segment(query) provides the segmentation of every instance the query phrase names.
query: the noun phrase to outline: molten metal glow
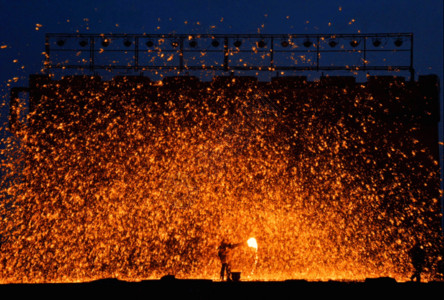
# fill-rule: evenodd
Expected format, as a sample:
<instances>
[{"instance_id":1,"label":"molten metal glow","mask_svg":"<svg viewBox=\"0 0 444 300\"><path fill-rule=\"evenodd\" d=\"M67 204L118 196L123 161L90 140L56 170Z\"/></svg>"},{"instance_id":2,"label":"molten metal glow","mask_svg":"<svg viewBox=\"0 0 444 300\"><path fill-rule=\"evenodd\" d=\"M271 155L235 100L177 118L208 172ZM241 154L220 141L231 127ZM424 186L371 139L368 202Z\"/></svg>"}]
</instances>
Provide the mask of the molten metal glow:
<instances>
[{"instance_id":1,"label":"molten metal glow","mask_svg":"<svg viewBox=\"0 0 444 300\"><path fill-rule=\"evenodd\" d=\"M249 238L247 242L248 246L255 249L256 251L258 248L258 247L256 239L252 237L253 238Z\"/></svg>"},{"instance_id":2,"label":"molten metal glow","mask_svg":"<svg viewBox=\"0 0 444 300\"><path fill-rule=\"evenodd\" d=\"M429 219L437 213L434 200L423 186L435 186L436 170L430 167L430 153L413 138L419 133L416 125L385 117L385 106L365 89L325 91L322 95L307 92L249 88L230 89L206 88L201 90L168 88L168 84L129 88L125 84L112 82L97 90L48 85L40 101L35 103L29 119L30 126L18 128L17 135L4 139L0 208L2 244L0 254L0 282L71 282L113 277L133 281L158 278L166 274L174 274L180 278L203 278L218 279L220 267L217 251L218 242L227 236L234 241L244 241L254 235L262 244L258 252L255 238L239 249L236 268L252 280L306 279L311 280L362 280L369 277L391 276L401 281L409 278L411 269L407 252L417 231L429 238L433 235ZM342 101L352 108L346 111L339 105Z\"/></svg>"}]
</instances>

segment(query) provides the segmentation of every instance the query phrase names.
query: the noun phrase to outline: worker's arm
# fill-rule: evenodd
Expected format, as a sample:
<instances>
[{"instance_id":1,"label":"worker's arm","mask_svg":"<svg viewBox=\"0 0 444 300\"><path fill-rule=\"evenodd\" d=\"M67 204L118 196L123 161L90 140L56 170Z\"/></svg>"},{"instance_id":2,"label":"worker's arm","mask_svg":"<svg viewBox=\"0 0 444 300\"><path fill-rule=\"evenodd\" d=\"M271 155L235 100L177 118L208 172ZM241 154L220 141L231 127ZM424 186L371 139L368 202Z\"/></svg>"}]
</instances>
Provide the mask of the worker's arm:
<instances>
[{"instance_id":1,"label":"worker's arm","mask_svg":"<svg viewBox=\"0 0 444 300\"><path fill-rule=\"evenodd\" d=\"M231 244L230 247L232 249L242 245L244 243L238 243L234 244Z\"/></svg>"}]
</instances>

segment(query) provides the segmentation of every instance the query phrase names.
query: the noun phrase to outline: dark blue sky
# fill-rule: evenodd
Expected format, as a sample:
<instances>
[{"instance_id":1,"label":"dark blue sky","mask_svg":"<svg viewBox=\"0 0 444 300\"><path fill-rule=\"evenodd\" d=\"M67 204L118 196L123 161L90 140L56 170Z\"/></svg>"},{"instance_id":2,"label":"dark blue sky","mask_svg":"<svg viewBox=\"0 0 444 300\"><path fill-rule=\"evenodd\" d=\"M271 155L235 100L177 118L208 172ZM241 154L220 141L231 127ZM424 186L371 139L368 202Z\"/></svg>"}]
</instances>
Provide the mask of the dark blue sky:
<instances>
[{"instance_id":1,"label":"dark blue sky","mask_svg":"<svg viewBox=\"0 0 444 300\"><path fill-rule=\"evenodd\" d=\"M244 1L236 0L157 0L128 0L124 1L110 0L87 0L59 1L39 0L0 0L0 63L0 90L3 102L8 99L8 81L13 86L26 86L29 74L41 72L45 33L61 32L106 33L255 33L259 31L263 33L350 33L413 32L415 40L415 67L417 75L438 74L442 81L443 73L443 0L437 0L305 0Z\"/></svg>"}]
</instances>

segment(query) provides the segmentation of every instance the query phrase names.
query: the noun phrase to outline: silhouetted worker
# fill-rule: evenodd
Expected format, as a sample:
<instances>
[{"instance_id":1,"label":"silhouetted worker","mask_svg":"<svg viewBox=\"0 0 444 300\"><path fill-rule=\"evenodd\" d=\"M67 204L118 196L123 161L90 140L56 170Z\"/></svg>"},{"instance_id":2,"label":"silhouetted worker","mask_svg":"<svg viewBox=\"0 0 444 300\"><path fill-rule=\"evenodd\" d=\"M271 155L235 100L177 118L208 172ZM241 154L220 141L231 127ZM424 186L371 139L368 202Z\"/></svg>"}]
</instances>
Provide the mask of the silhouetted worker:
<instances>
[{"instance_id":1,"label":"silhouetted worker","mask_svg":"<svg viewBox=\"0 0 444 300\"><path fill-rule=\"evenodd\" d=\"M241 245L241 243L233 244L231 244L223 240L218 248L218 255L221 261L222 266L221 267L221 271L220 275L222 282L225 278L225 273L226 275L226 279L227 281L231 281L231 271L230 258L231 250Z\"/></svg>"},{"instance_id":2,"label":"silhouetted worker","mask_svg":"<svg viewBox=\"0 0 444 300\"><path fill-rule=\"evenodd\" d=\"M416 241L414 246L411 249L409 253L410 255L412 264L415 270L413 274L410 278L412 282L415 278L417 282L420 282L421 273L422 273L425 261L425 257L426 255L425 251L421 245L419 241Z\"/></svg>"}]
</instances>

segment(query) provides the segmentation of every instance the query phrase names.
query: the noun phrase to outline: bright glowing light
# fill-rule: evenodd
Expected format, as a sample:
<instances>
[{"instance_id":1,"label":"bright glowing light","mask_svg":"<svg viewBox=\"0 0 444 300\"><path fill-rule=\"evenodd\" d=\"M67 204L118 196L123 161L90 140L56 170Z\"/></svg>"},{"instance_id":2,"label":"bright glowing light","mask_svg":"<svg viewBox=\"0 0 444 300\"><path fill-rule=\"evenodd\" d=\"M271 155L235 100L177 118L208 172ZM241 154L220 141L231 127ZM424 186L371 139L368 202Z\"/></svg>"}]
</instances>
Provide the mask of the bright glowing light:
<instances>
[{"instance_id":1,"label":"bright glowing light","mask_svg":"<svg viewBox=\"0 0 444 300\"><path fill-rule=\"evenodd\" d=\"M247 242L248 246L257 250L258 249L258 245L256 239L252 237L250 238L249 238Z\"/></svg>"}]
</instances>

